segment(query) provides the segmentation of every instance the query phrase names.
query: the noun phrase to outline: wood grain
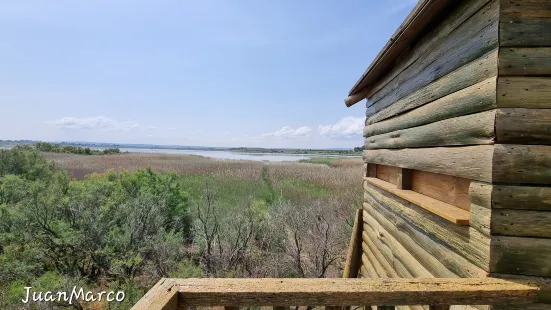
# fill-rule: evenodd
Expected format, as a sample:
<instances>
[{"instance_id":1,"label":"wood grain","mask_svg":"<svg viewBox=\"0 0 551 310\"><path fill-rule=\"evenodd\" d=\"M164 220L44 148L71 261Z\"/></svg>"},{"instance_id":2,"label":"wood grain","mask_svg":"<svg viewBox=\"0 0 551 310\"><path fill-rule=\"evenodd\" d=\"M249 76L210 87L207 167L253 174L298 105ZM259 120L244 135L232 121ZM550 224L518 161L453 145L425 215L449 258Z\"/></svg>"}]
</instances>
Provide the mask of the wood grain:
<instances>
[{"instance_id":1,"label":"wood grain","mask_svg":"<svg viewBox=\"0 0 551 310\"><path fill-rule=\"evenodd\" d=\"M496 144L493 159L493 182L512 183L539 184L551 184L551 146L533 145L520 145Z\"/></svg>"},{"instance_id":2,"label":"wood grain","mask_svg":"<svg viewBox=\"0 0 551 310\"><path fill-rule=\"evenodd\" d=\"M497 110L495 125L496 137L496 142L503 144L507 143L512 144L532 144L551 145L551 109L535 109L513 108L505 108Z\"/></svg>"},{"instance_id":3,"label":"wood grain","mask_svg":"<svg viewBox=\"0 0 551 310\"><path fill-rule=\"evenodd\" d=\"M545 77L499 77L497 89L497 105L501 108L518 108L541 109L551 109L551 78Z\"/></svg>"},{"instance_id":4,"label":"wood grain","mask_svg":"<svg viewBox=\"0 0 551 310\"><path fill-rule=\"evenodd\" d=\"M492 182L492 165L493 151L494 147L490 145L480 145L478 146L448 147L420 148L412 149L401 149L397 150L391 149L364 150L362 155L366 162L386 165L438 173L476 180Z\"/></svg>"},{"instance_id":5,"label":"wood grain","mask_svg":"<svg viewBox=\"0 0 551 310\"><path fill-rule=\"evenodd\" d=\"M481 82L457 91L438 99L391 118L375 123L366 126L363 131L364 137L372 136L407 128L414 127L447 119L468 114L481 112L492 109L496 107L496 78L492 77ZM395 109L399 112L403 110L392 104L388 109ZM403 104L403 108L408 108L411 106Z\"/></svg>"},{"instance_id":6,"label":"wood grain","mask_svg":"<svg viewBox=\"0 0 551 310\"><path fill-rule=\"evenodd\" d=\"M442 77L462 66L473 61L496 47L498 42L498 1L493 0L467 21L436 45L425 55L399 74L390 82L368 99L371 104L368 114L373 114L389 106L398 100Z\"/></svg>"},{"instance_id":7,"label":"wood grain","mask_svg":"<svg viewBox=\"0 0 551 310\"><path fill-rule=\"evenodd\" d=\"M514 47L505 47L500 49L499 60L499 70L498 68L499 75L520 76L536 76L551 75L551 47L524 48Z\"/></svg>"},{"instance_id":8,"label":"wood grain","mask_svg":"<svg viewBox=\"0 0 551 310\"><path fill-rule=\"evenodd\" d=\"M522 186L497 184L493 186L492 201L493 203L492 208L499 209L508 209L531 210L551 211L551 187L547 186L543 187L539 186Z\"/></svg>"},{"instance_id":9,"label":"wood grain","mask_svg":"<svg viewBox=\"0 0 551 310\"><path fill-rule=\"evenodd\" d=\"M551 41L551 19L547 18L532 18L530 19L518 19L507 21L503 18L500 22L499 36L500 38L500 46L505 47L515 46L516 47L549 46Z\"/></svg>"},{"instance_id":10,"label":"wood grain","mask_svg":"<svg viewBox=\"0 0 551 310\"><path fill-rule=\"evenodd\" d=\"M364 145L366 149L389 149L419 147L446 146L475 145L494 144L494 136L495 110L487 111L443 120L416 127L403 129L379 135L367 137Z\"/></svg>"},{"instance_id":11,"label":"wood grain","mask_svg":"<svg viewBox=\"0 0 551 310\"><path fill-rule=\"evenodd\" d=\"M178 291L173 280L169 279L163 278L156 283L132 308L132 310L173 310L178 309Z\"/></svg>"},{"instance_id":12,"label":"wood grain","mask_svg":"<svg viewBox=\"0 0 551 310\"><path fill-rule=\"evenodd\" d=\"M508 236L493 236L491 244L492 253L491 260L491 269L493 273L516 274L547 277L551 277L551 239L541 238L518 237Z\"/></svg>"},{"instance_id":13,"label":"wood grain","mask_svg":"<svg viewBox=\"0 0 551 310\"><path fill-rule=\"evenodd\" d=\"M376 176L377 178L393 184L395 185L397 184L398 172L399 168L397 167L388 166L384 165L377 165Z\"/></svg>"},{"instance_id":14,"label":"wood grain","mask_svg":"<svg viewBox=\"0 0 551 310\"><path fill-rule=\"evenodd\" d=\"M547 211L520 210L502 209L496 209L492 211L491 230L493 235L521 236L526 237L530 237L551 238L551 212Z\"/></svg>"},{"instance_id":15,"label":"wood grain","mask_svg":"<svg viewBox=\"0 0 551 310\"><path fill-rule=\"evenodd\" d=\"M412 190L419 193L452 205L455 207L465 210L470 210L471 201L470 200L469 193L470 179L461 178L442 174L437 174L429 172L414 170L412 174Z\"/></svg>"},{"instance_id":16,"label":"wood grain","mask_svg":"<svg viewBox=\"0 0 551 310\"><path fill-rule=\"evenodd\" d=\"M367 183L364 183L364 201L383 216L373 215L379 223L388 223L387 230L397 229L399 235L406 234L444 264L449 270L462 277L475 277L485 276L489 268L489 247L490 239L472 228L457 225L443 219L417 206Z\"/></svg>"}]
</instances>

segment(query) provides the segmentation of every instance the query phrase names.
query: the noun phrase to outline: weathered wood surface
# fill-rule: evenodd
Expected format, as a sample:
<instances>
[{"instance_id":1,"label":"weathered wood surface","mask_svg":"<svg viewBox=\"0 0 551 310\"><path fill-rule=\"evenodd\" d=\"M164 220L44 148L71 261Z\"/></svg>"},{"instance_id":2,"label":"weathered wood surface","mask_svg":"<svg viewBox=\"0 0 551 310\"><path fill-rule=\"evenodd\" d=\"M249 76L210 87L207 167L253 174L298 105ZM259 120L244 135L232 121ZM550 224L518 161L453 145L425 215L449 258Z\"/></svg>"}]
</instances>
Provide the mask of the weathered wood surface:
<instances>
[{"instance_id":1,"label":"weathered wood surface","mask_svg":"<svg viewBox=\"0 0 551 310\"><path fill-rule=\"evenodd\" d=\"M524 48L514 47L505 47L500 49L499 60L499 75L507 75L512 76L516 75L525 76L536 76L551 75L551 47ZM551 41L547 44L551 46Z\"/></svg>"},{"instance_id":2,"label":"weathered wood surface","mask_svg":"<svg viewBox=\"0 0 551 310\"><path fill-rule=\"evenodd\" d=\"M492 200L493 202L493 208L498 209L508 209L531 210L551 211L551 187L529 186L503 185L496 185L493 186Z\"/></svg>"},{"instance_id":3,"label":"weathered wood surface","mask_svg":"<svg viewBox=\"0 0 551 310\"><path fill-rule=\"evenodd\" d=\"M469 186L469 196L471 204L470 209L470 227L477 230L480 233L489 238L490 234L492 199L493 185L488 183L472 181Z\"/></svg>"},{"instance_id":4,"label":"weathered wood surface","mask_svg":"<svg viewBox=\"0 0 551 310\"><path fill-rule=\"evenodd\" d=\"M403 53L402 59L396 63L396 64L389 72L373 83L367 97L370 97L391 81L400 73L410 66L420 58L425 56L431 50L432 50L454 31L463 24L479 10L489 2L489 0L471 0L469 1L464 1L454 10L435 28L424 36L415 46L411 51Z\"/></svg>"},{"instance_id":5,"label":"weathered wood surface","mask_svg":"<svg viewBox=\"0 0 551 310\"><path fill-rule=\"evenodd\" d=\"M418 126L468 114L480 112L492 109L496 107L496 78L492 77L481 82L448 95L402 114L364 127L364 137L372 136L394 131ZM389 109L393 108L392 105Z\"/></svg>"},{"instance_id":6,"label":"weathered wood surface","mask_svg":"<svg viewBox=\"0 0 551 310\"><path fill-rule=\"evenodd\" d=\"M491 244L492 253L490 266L493 273L516 274L529 275L547 277L551 277L551 239L541 238L518 237L508 236L493 236Z\"/></svg>"},{"instance_id":7,"label":"weathered wood surface","mask_svg":"<svg viewBox=\"0 0 551 310\"><path fill-rule=\"evenodd\" d=\"M134 310L173 310L178 309L178 291L177 286L175 289L175 282L171 279L163 278L156 283L131 309Z\"/></svg>"},{"instance_id":8,"label":"weathered wood surface","mask_svg":"<svg viewBox=\"0 0 551 310\"><path fill-rule=\"evenodd\" d=\"M451 33L415 62L399 74L390 82L369 98L370 104L368 113L373 114L385 108L414 91L423 87L462 66L473 61L482 55L492 50L497 46L498 38L498 1L493 0L464 23Z\"/></svg>"},{"instance_id":9,"label":"weathered wood surface","mask_svg":"<svg viewBox=\"0 0 551 310\"><path fill-rule=\"evenodd\" d=\"M356 278L358 274L361 264L360 257L361 251L362 233L362 229L363 223L362 216L363 214L362 209L358 209L356 212L353 229L349 245L347 254L345 267L343 273L343 278Z\"/></svg>"},{"instance_id":10,"label":"weathered wood surface","mask_svg":"<svg viewBox=\"0 0 551 310\"><path fill-rule=\"evenodd\" d=\"M551 108L551 77L499 77L497 89L497 105L501 108L516 108L547 109Z\"/></svg>"},{"instance_id":11,"label":"weathered wood surface","mask_svg":"<svg viewBox=\"0 0 551 310\"><path fill-rule=\"evenodd\" d=\"M493 164L493 182L514 183L539 184L551 184L551 146L533 145L522 145L496 144L494 149Z\"/></svg>"},{"instance_id":12,"label":"weathered wood surface","mask_svg":"<svg viewBox=\"0 0 551 310\"><path fill-rule=\"evenodd\" d=\"M526 304L506 305L493 306L489 309L494 310L551 310L551 304L536 303L532 303L530 304Z\"/></svg>"},{"instance_id":13,"label":"weathered wood surface","mask_svg":"<svg viewBox=\"0 0 551 310\"><path fill-rule=\"evenodd\" d=\"M479 206L484 207L489 209L492 208L492 203L493 185L489 183L482 182L476 181L471 181L469 188L469 196L472 204L475 204Z\"/></svg>"},{"instance_id":14,"label":"weathered wood surface","mask_svg":"<svg viewBox=\"0 0 551 310\"><path fill-rule=\"evenodd\" d=\"M376 113L375 113L368 108L366 114L366 125L373 124L399 114L416 108L468 87L496 76L497 72L497 49L493 49L492 51L446 75L437 80L397 101L388 107ZM453 102L442 103L436 104L437 109L440 105L444 109L448 109ZM487 104L493 105L485 101L482 105L484 109ZM420 115L413 115L412 119L414 119ZM487 91L485 88L484 92L487 96ZM420 114L424 114L423 110Z\"/></svg>"},{"instance_id":15,"label":"weathered wood surface","mask_svg":"<svg viewBox=\"0 0 551 310\"><path fill-rule=\"evenodd\" d=\"M551 238L551 212L547 211L520 210L500 209L495 209L492 213L491 227L492 235L522 236L527 237L532 237Z\"/></svg>"},{"instance_id":16,"label":"weathered wood surface","mask_svg":"<svg viewBox=\"0 0 551 310\"><path fill-rule=\"evenodd\" d=\"M458 225L469 225L469 219L470 215L468 211L439 200L430 197L415 191L409 190L400 190L388 183L376 178L365 178L366 182L395 195L424 209L446 220Z\"/></svg>"},{"instance_id":17,"label":"weathered wood surface","mask_svg":"<svg viewBox=\"0 0 551 310\"><path fill-rule=\"evenodd\" d=\"M370 274L374 271L375 272L375 276L371 276L373 278L389 278L386 272L379 263L373 256L368 257L368 254L362 253L361 259L363 264L364 265L369 269L367 270L371 269Z\"/></svg>"},{"instance_id":18,"label":"weathered wood surface","mask_svg":"<svg viewBox=\"0 0 551 310\"><path fill-rule=\"evenodd\" d=\"M477 205L478 204L471 204L470 215L470 227L471 227L481 233L487 237L489 237L491 231L490 227L492 219L492 213L491 209Z\"/></svg>"},{"instance_id":19,"label":"weathered wood surface","mask_svg":"<svg viewBox=\"0 0 551 310\"><path fill-rule=\"evenodd\" d=\"M382 165L378 165L377 167L376 176L377 178L393 184L395 185L397 184L398 172L398 170L401 168L395 167Z\"/></svg>"},{"instance_id":20,"label":"weathered wood surface","mask_svg":"<svg viewBox=\"0 0 551 310\"><path fill-rule=\"evenodd\" d=\"M377 213L370 214L388 231L392 231L395 238L404 237L400 242L405 245L413 242L421 246L433 256L438 258L449 270L461 277L485 277L489 268L489 238L471 228L457 225L442 219L436 215L389 193L380 190L366 183L364 187L364 199L367 203ZM364 210L370 211L364 203Z\"/></svg>"},{"instance_id":21,"label":"weathered wood surface","mask_svg":"<svg viewBox=\"0 0 551 310\"><path fill-rule=\"evenodd\" d=\"M293 304L304 305L323 305L336 306L382 304L390 305L425 304L504 304L533 302L538 298L539 286L529 281L496 279L490 278L474 279L476 278L464 279L460 278L448 279L310 279L213 279L203 278L201 279L173 279L179 290L180 307L221 305L228 306L263 306L273 304L287 304L291 300Z\"/></svg>"},{"instance_id":22,"label":"weathered wood surface","mask_svg":"<svg viewBox=\"0 0 551 310\"><path fill-rule=\"evenodd\" d=\"M373 255L374 259L378 261L385 270L387 274L391 278L399 278L401 277L395 269L384 257L380 250L375 245L364 232L364 241L362 244L362 250L365 255Z\"/></svg>"},{"instance_id":23,"label":"weathered wood surface","mask_svg":"<svg viewBox=\"0 0 551 310\"><path fill-rule=\"evenodd\" d=\"M547 0L532 0L528 1L508 0L502 0L500 10L501 10L500 23L500 46L549 46L551 41L551 6Z\"/></svg>"},{"instance_id":24,"label":"weathered wood surface","mask_svg":"<svg viewBox=\"0 0 551 310\"><path fill-rule=\"evenodd\" d=\"M494 147L491 145L480 145L478 146L424 148L394 150L392 149L364 150L363 157L366 162L419 170L450 175L470 179L492 182L492 165L493 151Z\"/></svg>"},{"instance_id":25,"label":"weathered wood surface","mask_svg":"<svg viewBox=\"0 0 551 310\"><path fill-rule=\"evenodd\" d=\"M412 174L412 187L413 191L452 205L455 207L469 211L471 205L469 193L470 180L463 178L441 174L437 174L429 172L414 170Z\"/></svg>"},{"instance_id":26,"label":"weathered wood surface","mask_svg":"<svg viewBox=\"0 0 551 310\"><path fill-rule=\"evenodd\" d=\"M366 149L390 149L418 147L449 146L474 145L494 144L494 134L495 110L491 110L478 113L451 118L415 127L403 129L378 135L367 137L364 145Z\"/></svg>"},{"instance_id":27,"label":"weathered wood surface","mask_svg":"<svg viewBox=\"0 0 551 310\"><path fill-rule=\"evenodd\" d=\"M422 249L418 248L413 252L411 251L412 247L406 247L391 234L386 230L372 217L371 212L364 212L364 240L368 238L379 248L383 247L383 248L387 247L390 251L391 256L386 253L388 261L391 258L399 261L408 271L413 277L420 277L427 278L434 277L434 275L424 267L415 255L429 255L421 253Z\"/></svg>"},{"instance_id":28,"label":"weathered wood surface","mask_svg":"<svg viewBox=\"0 0 551 310\"><path fill-rule=\"evenodd\" d=\"M495 126L496 134L496 143L523 144L532 144L551 145L551 109L535 109L513 108L505 108L497 110Z\"/></svg>"},{"instance_id":29,"label":"weathered wood surface","mask_svg":"<svg viewBox=\"0 0 551 310\"><path fill-rule=\"evenodd\" d=\"M350 96L345 101L348 107L364 98L356 96L354 99L354 94L363 93L371 87L381 76L386 74L405 53L410 49L410 45L418 38L418 32L424 29L432 20L434 16L439 16L441 10L454 2L451 0L437 1L421 0L395 32L387 43L377 56L373 62L354 86L350 92ZM474 12L479 8L471 8ZM477 6L474 4L469 6L472 7Z\"/></svg>"}]
</instances>

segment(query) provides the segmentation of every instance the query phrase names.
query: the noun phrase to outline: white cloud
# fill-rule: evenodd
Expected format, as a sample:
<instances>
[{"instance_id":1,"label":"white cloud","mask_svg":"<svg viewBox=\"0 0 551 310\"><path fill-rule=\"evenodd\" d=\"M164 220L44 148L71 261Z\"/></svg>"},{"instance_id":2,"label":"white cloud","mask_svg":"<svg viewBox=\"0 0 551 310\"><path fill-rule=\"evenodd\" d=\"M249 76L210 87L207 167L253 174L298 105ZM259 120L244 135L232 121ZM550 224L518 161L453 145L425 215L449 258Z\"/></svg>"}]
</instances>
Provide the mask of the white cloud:
<instances>
[{"instance_id":1,"label":"white cloud","mask_svg":"<svg viewBox=\"0 0 551 310\"><path fill-rule=\"evenodd\" d=\"M310 133L312 130L310 127L304 126L294 129L288 126L284 126L284 127L276 131L262 134L262 137L270 137L288 139L306 138L309 137Z\"/></svg>"},{"instance_id":2,"label":"white cloud","mask_svg":"<svg viewBox=\"0 0 551 310\"><path fill-rule=\"evenodd\" d=\"M365 124L365 119L361 117L354 117L350 116L342 119L335 124L323 126L319 126L319 131L320 135L328 137L335 139L343 139L360 138Z\"/></svg>"},{"instance_id":3,"label":"white cloud","mask_svg":"<svg viewBox=\"0 0 551 310\"><path fill-rule=\"evenodd\" d=\"M57 128L66 130L87 131L119 132L142 132L151 133L157 131L157 128L153 126L147 126L131 121L122 122L103 116L97 116L95 117L82 118L70 117L64 117L47 123L53 123Z\"/></svg>"}]
</instances>

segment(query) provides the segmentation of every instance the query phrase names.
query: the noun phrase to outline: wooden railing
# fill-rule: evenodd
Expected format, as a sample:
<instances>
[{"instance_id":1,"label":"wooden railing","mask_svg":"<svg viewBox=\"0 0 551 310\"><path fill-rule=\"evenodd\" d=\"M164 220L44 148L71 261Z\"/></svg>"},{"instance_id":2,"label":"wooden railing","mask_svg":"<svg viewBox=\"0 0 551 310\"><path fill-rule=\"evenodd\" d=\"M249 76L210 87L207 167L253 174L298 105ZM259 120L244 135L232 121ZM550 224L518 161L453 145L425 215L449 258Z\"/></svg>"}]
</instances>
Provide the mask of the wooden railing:
<instances>
[{"instance_id":1,"label":"wooden railing","mask_svg":"<svg viewBox=\"0 0 551 310\"><path fill-rule=\"evenodd\" d=\"M522 304L538 302L543 290L542 282L530 279L466 278L442 279L289 279L266 278L258 279L226 279L203 278L199 279L161 279L132 309L139 310L166 310L185 309L191 306L224 306L227 310L250 306L272 306L279 309L291 306L325 306L332 309L347 306L376 306L380 309L392 309L398 305L431 305L431 309L449 309L449 305L477 305Z\"/></svg>"}]
</instances>

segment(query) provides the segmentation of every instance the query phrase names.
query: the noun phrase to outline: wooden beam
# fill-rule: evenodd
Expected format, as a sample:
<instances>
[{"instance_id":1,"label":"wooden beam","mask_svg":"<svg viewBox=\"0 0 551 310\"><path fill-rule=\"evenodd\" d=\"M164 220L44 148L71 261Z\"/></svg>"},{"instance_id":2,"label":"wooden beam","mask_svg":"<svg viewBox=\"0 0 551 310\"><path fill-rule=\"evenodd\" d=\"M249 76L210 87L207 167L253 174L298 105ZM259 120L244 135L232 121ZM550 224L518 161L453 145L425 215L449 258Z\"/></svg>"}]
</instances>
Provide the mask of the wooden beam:
<instances>
[{"instance_id":1,"label":"wooden beam","mask_svg":"<svg viewBox=\"0 0 551 310\"><path fill-rule=\"evenodd\" d=\"M457 225L469 225L470 215L468 211L452 205L410 190L404 190L398 189L391 184L382 180L374 178L365 178L365 181L399 197L415 204L426 210L427 210Z\"/></svg>"},{"instance_id":2,"label":"wooden beam","mask_svg":"<svg viewBox=\"0 0 551 310\"><path fill-rule=\"evenodd\" d=\"M172 279L163 278L154 285L132 308L132 310L174 310L178 309L178 290L175 283Z\"/></svg>"},{"instance_id":3,"label":"wooden beam","mask_svg":"<svg viewBox=\"0 0 551 310\"><path fill-rule=\"evenodd\" d=\"M411 190L412 188L412 171L411 169L403 168L399 168L398 174L397 177L397 189L406 190Z\"/></svg>"},{"instance_id":4,"label":"wooden beam","mask_svg":"<svg viewBox=\"0 0 551 310\"><path fill-rule=\"evenodd\" d=\"M241 305L258 306L263 306L271 304L285 304L291 302L298 305L323 305L336 306L382 304L387 305L433 304L437 305L446 304L508 304L536 302L541 284L526 280L511 280L488 278L419 279L302 279L279 279L275 278L267 279L215 279L203 278L201 279L174 279L178 287L180 307L191 306L210 306L214 305L235 306Z\"/></svg>"},{"instance_id":5,"label":"wooden beam","mask_svg":"<svg viewBox=\"0 0 551 310\"><path fill-rule=\"evenodd\" d=\"M348 249L345 267L343 273L343 278L357 278L358 274L361 264L361 250L363 222L362 217L363 212L362 209L358 209L356 212L353 229Z\"/></svg>"}]
</instances>

